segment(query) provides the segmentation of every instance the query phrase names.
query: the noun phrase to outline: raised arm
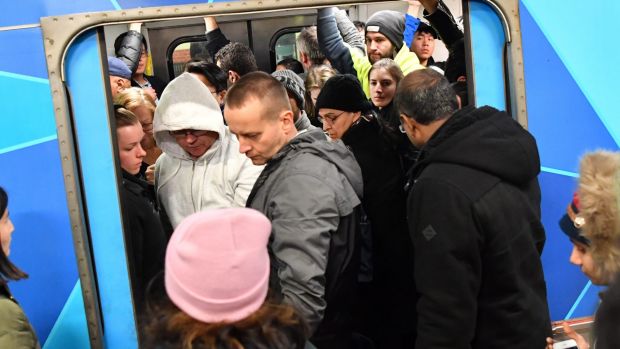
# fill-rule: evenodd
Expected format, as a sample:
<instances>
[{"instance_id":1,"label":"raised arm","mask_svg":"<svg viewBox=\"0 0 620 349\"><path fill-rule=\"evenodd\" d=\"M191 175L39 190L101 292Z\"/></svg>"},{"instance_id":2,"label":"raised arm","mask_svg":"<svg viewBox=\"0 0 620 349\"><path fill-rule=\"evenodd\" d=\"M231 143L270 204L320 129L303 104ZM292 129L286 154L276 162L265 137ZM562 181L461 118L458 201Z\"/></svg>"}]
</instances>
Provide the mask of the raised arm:
<instances>
[{"instance_id":1,"label":"raised arm","mask_svg":"<svg viewBox=\"0 0 620 349\"><path fill-rule=\"evenodd\" d=\"M143 35L140 33L141 23L131 23L129 29L129 30L123 38L118 48L115 53L117 57L123 61L134 74L138 66L141 54Z\"/></svg>"},{"instance_id":2,"label":"raised arm","mask_svg":"<svg viewBox=\"0 0 620 349\"><path fill-rule=\"evenodd\" d=\"M214 16L206 16L204 20L206 28L206 38L207 42L206 46L208 51L211 56L212 61L215 62L215 56L219 50L225 46L230 42L223 33L219 27L216 20Z\"/></svg>"},{"instance_id":3,"label":"raised arm","mask_svg":"<svg viewBox=\"0 0 620 349\"><path fill-rule=\"evenodd\" d=\"M362 51L365 51L365 39L355 26L346 13L346 11L340 9L335 11L334 14L336 21L338 29L345 43L352 47L356 47Z\"/></svg>"},{"instance_id":4,"label":"raised arm","mask_svg":"<svg viewBox=\"0 0 620 349\"><path fill-rule=\"evenodd\" d=\"M448 48L458 40L463 38L463 35L449 9L442 1L434 0L420 0L425 10L424 13L424 17L429 21L431 25L437 32L446 46Z\"/></svg>"},{"instance_id":5,"label":"raised arm","mask_svg":"<svg viewBox=\"0 0 620 349\"><path fill-rule=\"evenodd\" d=\"M334 69L343 74L347 73L356 75L351 54L342 37L338 29L334 13L338 10L333 7L331 8L322 8L318 10L317 19L317 36L320 50L324 53Z\"/></svg>"}]
</instances>

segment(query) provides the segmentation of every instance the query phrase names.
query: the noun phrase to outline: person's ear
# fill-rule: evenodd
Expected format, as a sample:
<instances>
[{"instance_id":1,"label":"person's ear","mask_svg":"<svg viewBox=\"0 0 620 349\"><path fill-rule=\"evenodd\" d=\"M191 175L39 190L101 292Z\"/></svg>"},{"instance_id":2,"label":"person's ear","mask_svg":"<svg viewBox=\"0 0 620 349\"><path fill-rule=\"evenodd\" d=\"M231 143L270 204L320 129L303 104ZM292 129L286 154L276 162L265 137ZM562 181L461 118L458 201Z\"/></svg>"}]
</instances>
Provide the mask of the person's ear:
<instances>
[{"instance_id":1,"label":"person's ear","mask_svg":"<svg viewBox=\"0 0 620 349\"><path fill-rule=\"evenodd\" d=\"M115 89L116 93L118 93L124 90L125 89L125 85L123 79L121 78L115 78L112 85L112 88Z\"/></svg>"},{"instance_id":2,"label":"person's ear","mask_svg":"<svg viewBox=\"0 0 620 349\"><path fill-rule=\"evenodd\" d=\"M218 102L219 104L223 104L224 103L227 91L228 90L222 90L216 94L217 96Z\"/></svg>"},{"instance_id":3,"label":"person's ear","mask_svg":"<svg viewBox=\"0 0 620 349\"><path fill-rule=\"evenodd\" d=\"M296 130L294 123L293 111L289 110L285 110L280 113L279 119L281 123L283 129L288 135L293 130L297 131Z\"/></svg>"},{"instance_id":4,"label":"person's ear","mask_svg":"<svg viewBox=\"0 0 620 349\"><path fill-rule=\"evenodd\" d=\"M240 79L240 75L237 72L230 70L228 72L228 79L232 85L234 83Z\"/></svg>"}]
</instances>

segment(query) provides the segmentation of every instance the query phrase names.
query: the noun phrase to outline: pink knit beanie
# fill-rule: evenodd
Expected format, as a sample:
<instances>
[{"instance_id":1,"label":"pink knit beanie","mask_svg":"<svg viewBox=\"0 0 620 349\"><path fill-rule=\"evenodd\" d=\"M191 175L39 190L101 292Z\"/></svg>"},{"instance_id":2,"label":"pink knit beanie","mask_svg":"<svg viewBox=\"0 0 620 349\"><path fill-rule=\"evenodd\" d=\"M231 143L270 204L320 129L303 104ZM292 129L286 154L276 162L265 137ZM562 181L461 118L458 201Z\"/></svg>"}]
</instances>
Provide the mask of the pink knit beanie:
<instances>
[{"instance_id":1,"label":"pink knit beanie","mask_svg":"<svg viewBox=\"0 0 620 349\"><path fill-rule=\"evenodd\" d=\"M168 295L174 304L193 318L207 323L224 322L233 322L243 319L258 309L264 302L267 295L270 266L267 245L271 230L271 224L263 214L255 210L246 208L227 208L196 213L184 219L175 230L167 247L165 266L165 284Z\"/></svg>"}]
</instances>

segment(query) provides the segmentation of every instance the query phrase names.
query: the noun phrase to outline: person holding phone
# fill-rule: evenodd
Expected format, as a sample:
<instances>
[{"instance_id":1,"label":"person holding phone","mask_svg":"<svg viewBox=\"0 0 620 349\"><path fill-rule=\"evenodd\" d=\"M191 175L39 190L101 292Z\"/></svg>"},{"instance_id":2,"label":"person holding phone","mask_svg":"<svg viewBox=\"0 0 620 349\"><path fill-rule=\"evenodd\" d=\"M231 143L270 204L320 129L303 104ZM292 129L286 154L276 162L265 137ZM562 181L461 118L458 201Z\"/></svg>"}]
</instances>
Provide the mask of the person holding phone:
<instances>
[{"instance_id":1,"label":"person holding phone","mask_svg":"<svg viewBox=\"0 0 620 349\"><path fill-rule=\"evenodd\" d=\"M614 282L620 269L620 212L620 206L618 202L620 198L620 152L597 151L586 155L581 159L579 185L578 190L559 223L562 230L570 239L573 244L573 249L570 256L570 262L579 267L584 274L596 285L609 285ZM590 342L579 334L566 323L563 323L563 328L569 340L554 344L553 338L547 338L547 349L590 349ZM603 301L606 296L602 295Z\"/></svg>"}]
</instances>

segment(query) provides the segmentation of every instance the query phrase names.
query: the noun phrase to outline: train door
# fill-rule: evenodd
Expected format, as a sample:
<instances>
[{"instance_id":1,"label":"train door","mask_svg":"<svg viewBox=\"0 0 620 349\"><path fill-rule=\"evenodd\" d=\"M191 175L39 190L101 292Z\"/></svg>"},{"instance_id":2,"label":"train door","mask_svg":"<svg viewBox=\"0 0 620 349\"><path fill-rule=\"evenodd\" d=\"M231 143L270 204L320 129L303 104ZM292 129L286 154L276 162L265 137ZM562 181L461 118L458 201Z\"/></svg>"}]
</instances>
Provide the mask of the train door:
<instances>
[{"instance_id":1,"label":"train door","mask_svg":"<svg viewBox=\"0 0 620 349\"><path fill-rule=\"evenodd\" d=\"M353 18L364 19L375 10L392 6L403 8L403 3L395 2L372 4L368 1L327 1L297 0L273 2L237 2L174 6L157 8L136 8L110 12L51 17L42 19L48 68L73 235L77 253L85 312L91 347L138 348L136 324L132 303L118 189L119 177L113 117L105 56L110 54L112 38L125 30L129 22L143 22L150 46L153 70L161 78L168 80L178 75L187 59L192 59L192 46L200 48L204 39L203 15L217 15L222 29L231 40L244 42L254 50L259 68L271 72L278 58L294 54L293 37L299 29L314 23L316 11L314 7L338 4L349 9L349 13ZM508 111L524 126L530 126L537 138L552 137L542 124L539 106L530 104L524 89L536 90L537 84L528 87L525 73L536 65L521 41L523 30L536 31L531 19L519 14L527 12L522 2L506 1L456 1L445 1L452 6L460 5L465 32L470 100L479 105L488 104ZM549 288L550 307L553 318L592 313L595 288L580 287L584 282L574 274L570 276L576 279L568 288L583 290L569 295L558 285L566 285L561 279L570 267L561 248L548 248L543 256ZM560 190L570 192L573 178L552 171L544 171L541 177L543 192L543 214L550 212L545 221L549 245L567 246L554 223L561 206L554 198ZM552 157L553 150L542 149L543 164ZM579 311L565 312L569 304ZM529 113L530 106L537 113Z\"/></svg>"}]
</instances>

